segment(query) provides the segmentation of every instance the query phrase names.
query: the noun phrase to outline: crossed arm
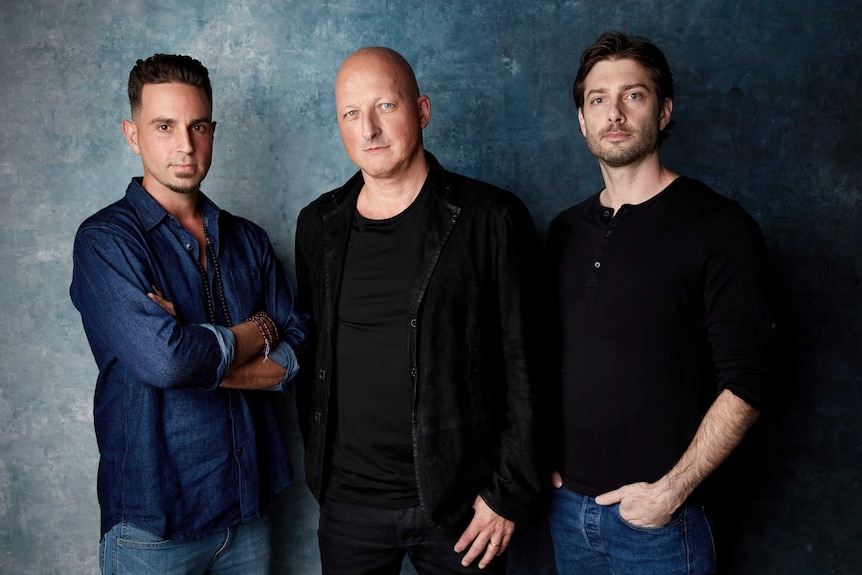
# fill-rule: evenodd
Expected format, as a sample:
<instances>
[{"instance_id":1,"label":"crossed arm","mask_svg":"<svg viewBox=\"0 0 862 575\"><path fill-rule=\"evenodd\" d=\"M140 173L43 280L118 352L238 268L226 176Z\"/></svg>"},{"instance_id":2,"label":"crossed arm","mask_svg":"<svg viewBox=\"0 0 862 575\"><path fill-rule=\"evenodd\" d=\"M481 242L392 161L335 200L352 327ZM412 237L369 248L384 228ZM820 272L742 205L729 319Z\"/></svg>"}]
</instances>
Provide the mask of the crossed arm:
<instances>
[{"instance_id":1,"label":"crossed arm","mask_svg":"<svg viewBox=\"0 0 862 575\"><path fill-rule=\"evenodd\" d=\"M286 369L274 361L267 361L259 355L266 343L259 327L253 322L247 321L229 328L236 340L236 344L233 361L227 373L219 385L226 388L249 390L267 389L277 385L285 377ZM176 311L173 303L165 299L159 290L153 285L153 292L146 294L149 298L176 318ZM270 323L270 333L276 333L275 326L271 319L267 316L265 320Z\"/></svg>"}]
</instances>

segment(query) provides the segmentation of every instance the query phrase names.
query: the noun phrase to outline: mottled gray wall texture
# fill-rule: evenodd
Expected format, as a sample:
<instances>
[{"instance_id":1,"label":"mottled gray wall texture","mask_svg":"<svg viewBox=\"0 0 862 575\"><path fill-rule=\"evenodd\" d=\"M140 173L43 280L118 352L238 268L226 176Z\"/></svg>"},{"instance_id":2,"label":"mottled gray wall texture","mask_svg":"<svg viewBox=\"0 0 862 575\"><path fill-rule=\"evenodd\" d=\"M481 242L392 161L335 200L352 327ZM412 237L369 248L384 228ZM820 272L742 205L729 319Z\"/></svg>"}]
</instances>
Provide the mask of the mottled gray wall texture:
<instances>
[{"instance_id":1,"label":"mottled gray wall texture","mask_svg":"<svg viewBox=\"0 0 862 575\"><path fill-rule=\"evenodd\" d=\"M676 74L675 129L661 152L669 168L704 181L738 201L759 220L767 240L779 290L781 361L775 401L739 452L720 470L725 495L717 509L720 563L726 574L862 573L862 338L860 188L861 3L845 1L643 0L472 0L169 1L165 0L1 0L0 5L0 377L0 574L97 574L98 514L95 486L98 455L93 429L92 400L96 371L79 319L68 298L73 234L84 217L122 196L129 179L142 169L123 139L120 122L129 115L124 83L135 60L159 52L191 54L210 68L215 94L214 118L218 120L214 165L203 189L223 207L254 220L265 228L290 269L297 212L314 197L344 181L354 170L341 146L334 114L333 80L342 58L363 45L388 45L406 55L434 109L425 144L450 169L511 189L525 200L542 232L556 213L601 188L601 175L579 134L570 90L580 53L602 30L621 29L651 37L666 53ZM278 502L276 573L302 574L319 572L316 538L317 508L300 477ZM550 548L538 519L512 551L512 573L553 573ZM289 400L285 420L298 471L302 454Z\"/></svg>"}]
</instances>

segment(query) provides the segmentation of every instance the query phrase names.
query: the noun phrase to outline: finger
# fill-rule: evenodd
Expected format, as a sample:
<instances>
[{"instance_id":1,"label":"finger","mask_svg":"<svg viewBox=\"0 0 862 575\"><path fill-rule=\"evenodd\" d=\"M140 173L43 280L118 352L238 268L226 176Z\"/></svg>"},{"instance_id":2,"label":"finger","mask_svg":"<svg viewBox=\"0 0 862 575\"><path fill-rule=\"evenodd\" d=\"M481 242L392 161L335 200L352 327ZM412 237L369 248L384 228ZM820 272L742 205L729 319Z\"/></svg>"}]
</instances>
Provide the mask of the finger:
<instances>
[{"instance_id":1,"label":"finger","mask_svg":"<svg viewBox=\"0 0 862 575\"><path fill-rule=\"evenodd\" d=\"M618 503L622 500L624 493L624 487L616 490L604 493L596 497L596 503L600 505L610 505Z\"/></svg>"},{"instance_id":2,"label":"finger","mask_svg":"<svg viewBox=\"0 0 862 575\"><path fill-rule=\"evenodd\" d=\"M454 551L459 554L467 548L480 532L477 528L475 528L472 521L467 527L455 545Z\"/></svg>"},{"instance_id":3,"label":"finger","mask_svg":"<svg viewBox=\"0 0 862 575\"><path fill-rule=\"evenodd\" d=\"M502 555L507 548L511 540L512 536L512 532L502 534L500 545L496 550L496 556ZM496 542L496 537L492 539Z\"/></svg>"},{"instance_id":4,"label":"finger","mask_svg":"<svg viewBox=\"0 0 862 575\"><path fill-rule=\"evenodd\" d=\"M480 555L487 554L490 546L487 544L488 540L486 537L478 537L470 546L461 561L462 565L466 567L473 563ZM493 547L491 551L493 554Z\"/></svg>"},{"instance_id":5,"label":"finger","mask_svg":"<svg viewBox=\"0 0 862 575\"><path fill-rule=\"evenodd\" d=\"M503 546L501 545L497 547L491 545L491 541L490 539L485 552L478 564L478 567L481 569L485 568L498 554L498 550Z\"/></svg>"},{"instance_id":6,"label":"finger","mask_svg":"<svg viewBox=\"0 0 862 575\"><path fill-rule=\"evenodd\" d=\"M551 475L551 482L554 487L558 489L562 487L563 484L561 476L558 471L554 470Z\"/></svg>"}]
</instances>

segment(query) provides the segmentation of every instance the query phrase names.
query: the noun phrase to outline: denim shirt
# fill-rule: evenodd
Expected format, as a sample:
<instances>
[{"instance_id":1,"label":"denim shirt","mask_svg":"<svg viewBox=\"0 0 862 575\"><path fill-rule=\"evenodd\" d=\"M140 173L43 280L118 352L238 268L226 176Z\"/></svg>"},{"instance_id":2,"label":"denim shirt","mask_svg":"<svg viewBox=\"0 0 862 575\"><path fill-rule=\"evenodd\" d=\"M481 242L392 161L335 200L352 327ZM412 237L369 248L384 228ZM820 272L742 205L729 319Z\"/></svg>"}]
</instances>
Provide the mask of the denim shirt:
<instances>
[{"instance_id":1,"label":"denim shirt","mask_svg":"<svg viewBox=\"0 0 862 575\"><path fill-rule=\"evenodd\" d=\"M270 497L291 483L292 470L275 411L284 394L261 391L240 391L217 387L230 365L235 343L222 307L224 302L233 324L238 324L257 311L266 311L275 321L282 341L269 357L287 369L286 382L298 372L294 351L305 342L304 323L294 308L292 288L265 232L253 223L225 212L202 194L198 200L217 256L224 293L223 299L212 262L206 267L216 326L212 325L202 275L196 262L201 245L141 187L140 179L133 179L124 198L93 215L80 226L75 241L71 299L79 311L99 371L94 398L94 421L100 457L97 491L101 507L102 535L122 519L168 539L186 539L206 536L240 522L259 518ZM145 295L155 287L176 307L176 319Z\"/></svg>"}]
</instances>

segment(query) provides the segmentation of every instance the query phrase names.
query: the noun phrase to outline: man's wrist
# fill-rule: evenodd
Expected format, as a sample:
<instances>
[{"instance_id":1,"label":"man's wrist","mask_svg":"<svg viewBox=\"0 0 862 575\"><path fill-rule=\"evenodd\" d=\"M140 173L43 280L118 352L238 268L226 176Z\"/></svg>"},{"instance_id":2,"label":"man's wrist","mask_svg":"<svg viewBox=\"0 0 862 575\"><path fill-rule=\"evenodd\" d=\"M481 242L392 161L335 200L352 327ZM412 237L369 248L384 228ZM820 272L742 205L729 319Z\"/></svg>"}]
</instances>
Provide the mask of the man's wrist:
<instances>
[{"instance_id":1,"label":"man's wrist","mask_svg":"<svg viewBox=\"0 0 862 575\"><path fill-rule=\"evenodd\" d=\"M271 317L265 312L261 311L255 313L245 321L254 323L257 327L264 341L263 349L264 361L268 358L271 350L279 343L279 336L277 327Z\"/></svg>"}]
</instances>

